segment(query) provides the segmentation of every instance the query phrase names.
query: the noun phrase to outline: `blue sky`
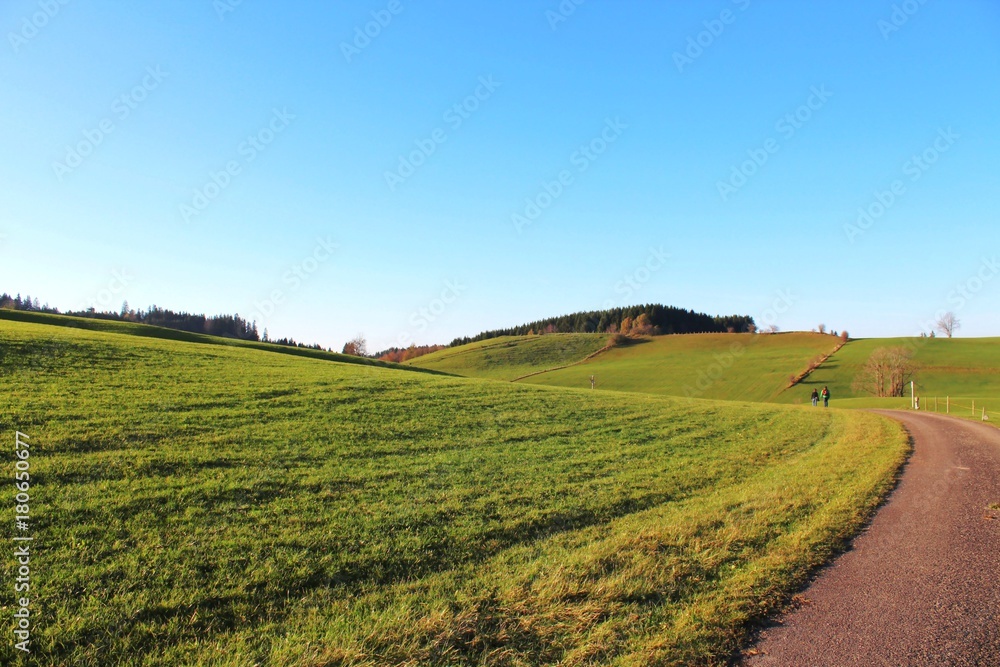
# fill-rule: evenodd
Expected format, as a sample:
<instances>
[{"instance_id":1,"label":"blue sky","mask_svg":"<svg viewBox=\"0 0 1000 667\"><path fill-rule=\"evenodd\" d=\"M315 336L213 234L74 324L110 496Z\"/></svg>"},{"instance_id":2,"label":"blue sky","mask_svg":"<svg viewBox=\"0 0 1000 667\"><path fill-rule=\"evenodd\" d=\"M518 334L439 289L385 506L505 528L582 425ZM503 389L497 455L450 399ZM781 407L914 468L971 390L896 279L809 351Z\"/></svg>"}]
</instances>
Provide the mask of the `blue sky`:
<instances>
[{"instance_id":1,"label":"blue sky","mask_svg":"<svg viewBox=\"0 0 1000 667\"><path fill-rule=\"evenodd\" d=\"M98 0L11 0L0 5L0 122L0 290L28 293L63 309L161 306L207 313L239 312L278 335L338 348L361 331L374 349L407 342L430 343L548 316L612 305L659 302L716 314L745 313L785 330L810 329L820 323L860 336L915 335L940 311L955 311L965 336L1000 335L1000 278L997 219L1000 182L1000 4L986 0L814 3L744 0L690 3L586 0L448 3L430 0L277 3L263 0L187 0L150 6Z\"/></svg>"}]
</instances>

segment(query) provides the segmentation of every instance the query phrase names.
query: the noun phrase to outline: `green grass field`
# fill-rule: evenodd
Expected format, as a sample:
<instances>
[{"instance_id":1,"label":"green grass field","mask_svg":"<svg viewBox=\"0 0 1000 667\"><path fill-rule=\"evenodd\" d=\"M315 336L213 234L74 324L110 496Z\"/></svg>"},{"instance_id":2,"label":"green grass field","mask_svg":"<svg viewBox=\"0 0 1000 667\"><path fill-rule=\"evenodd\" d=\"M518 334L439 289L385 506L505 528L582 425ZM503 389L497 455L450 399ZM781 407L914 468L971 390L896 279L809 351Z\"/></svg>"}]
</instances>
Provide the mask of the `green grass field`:
<instances>
[{"instance_id":1,"label":"green grass field","mask_svg":"<svg viewBox=\"0 0 1000 667\"><path fill-rule=\"evenodd\" d=\"M773 611L858 530L890 487L909 447L900 426L872 414L536 387L424 374L263 351L0 320L0 418L11 477L15 429L31 437L32 608L34 627L32 661L49 666L117 665L722 665L748 638L748 628ZM0 643L0 663L18 662L10 640ZM10 583L16 563L9 555L0 560L3 580ZM3 525L13 527L12 493L0 512ZM12 618L12 590L6 586L0 612Z\"/></svg>"},{"instance_id":2,"label":"green grass field","mask_svg":"<svg viewBox=\"0 0 1000 667\"><path fill-rule=\"evenodd\" d=\"M525 375L580 362L606 345L610 336L603 334L550 334L542 336L503 337L481 341L454 348L449 348L411 360L407 364L415 367L439 371L462 376L506 380L514 380Z\"/></svg>"},{"instance_id":3,"label":"green grass field","mask_svg":"<svg viewBox=\"0 0 1000 667\"><path fill-rule=\"evenodd\" d=\"M35 312L0 309L0 320L34 323L137 337L147 337L175 341L243 348L345 363L386 368L405 369L429 372L435 371L367 358L351 356L327 351L254 341L220 337L128 322L66 316Z\"/></svg>"},{"instance_id":4,"label":"green grass field","mask_svg":"<svg viewBox=\"0 0 1000 667\"><path fill-rule=\"evenodd\" d=\"M525 382L552 386L589 387L589 377L595 374L598 387L606 390L762 402L775 400L786 387L790 376L804 371L813 358L831 353L840 342L834 336L804 333L771 335L732 334L708 334L653 337L625 347L613 349L583 364L529 378Z\"/></svg>"},{"instance_id":5,"label":"green grass field","mask_svg":"<svg viewBox=\"0 0 1000 667\"><path fill-rule=\"evenodd\" d=\"M1000 413L1000 338L956 339L934 338L899 338L895 339L861 339L852 341L833 356L800 385L780 395L777 400L786 403L807 403L812 389L828 385L838 407L906 407L910 406L909 391L905 399L876 399L857 392L851 387L855 378L874 350L880 347L910 346L914 351L913 362L915 370L916 394L921 397L922 407L933 410L936 397L939 411L945 413L946 397L951 397L953 413L960 416L971 416L971 407L974 402L979 408L992 406Z\"/></svg>"},{"instance_id":6,"label":"green grass field","mask_svg":"<svg viewBox=\"0 0 1000 667\"><path fill-rule=\"evenodd\" d=\"M501 338L449 349L409 362L415 367L437 370L461 376L512 380L520 378L523 383L572 388L590 388L590 377L595 375L598 389L725 400L808 404L811 391L828 385L838 408L906 408L910 399L878 399L855 392L851 385L864 363L877 347L913 346L917 387L924 408L933 409L946 412L946 397L952 397L953 414L971 417L972 407L1000 410L1000 338L972 339L862 339L850 341L794 388L787 389L789 377L803 372L815 358L831 354L840 343L835 337L808 333L793 333L773 335L725 334L682 335L647 338L602 353L589 359L585 358L603 346L606 336L572 334Z\"/></svg>"}]
</instances>

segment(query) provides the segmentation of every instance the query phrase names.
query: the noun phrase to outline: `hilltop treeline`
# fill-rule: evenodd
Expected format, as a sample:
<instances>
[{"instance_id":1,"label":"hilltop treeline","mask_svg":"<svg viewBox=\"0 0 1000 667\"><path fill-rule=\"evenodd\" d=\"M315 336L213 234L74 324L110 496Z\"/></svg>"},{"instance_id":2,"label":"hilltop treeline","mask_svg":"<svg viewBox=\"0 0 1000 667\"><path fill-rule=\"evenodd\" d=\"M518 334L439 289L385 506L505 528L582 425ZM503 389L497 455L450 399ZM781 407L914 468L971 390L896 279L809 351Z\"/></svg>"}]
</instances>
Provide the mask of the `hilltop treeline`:
<instances>
[{"instance_id":1,"label":"hilltop treeline","mask_svg":"<svg viewBox=\"0 0 1000 667\"><path fill-rule=\"evenodd\" d=\"M237 315L228 315L208 316L183 312L177 312L154 305L145 310L130 309L126 301L118 313L97 311L92 307L82 311L67 311L63 313L59 309L39 304L38 300L30 297L21 298L19 294L13 297L4 292L0 297L0 308L30 311L106 320L135 322L195 333L249 340L261 340L255 324L248 322Z\"/></svg>"},{"instance_id":2,"label":"hilltop treeline","mask_svg":"<svg viewBox=\"0 0 1000 667\"><path fill-rule=\"evenodd\" d=\"M456 346L503 336L512 336L551 333L635 333L657 335L668 334L746 332L753 331L756 326L752 317L739 315L725 316L713 316L689 310L657 304L648 304L597 311L581 312L540 320L515 327L484 332L474 337L456 338L450 346Z\"/></svg>"},{"instance_id":3,"label":"hilltop treeline","mask_svg":"<svg viewBox=\"0 0 1000 667\"><path fill-rule=\"evenodd\" d=\"M451 347L503 336L556 333L620 333L628 335L650 335L700 333L752 332L756 328L751 316L713 316L689 310L657 304L647 304L596 311L581 312L536 321L515 327L484 332L474 337L457 338L450 343ZM295 347L323 350L323 346L300 343L291 338L271 339L266 331L259 333L255 322L249 322L237 314L209 316L169 310L154 305L145 310L134 310L125 302L118 313L97 311L92 307L86 310L61 312L58 308L41 305L37 299L1 293L0 308L48 313L107 320L134 322L200 334L264 342ZM345 346L344 353L398 362L407 360L442 349L440 345L411 346L407 348L391 348L370 356L364 349L364 340L360 338ZM347 349L358 341L362 347L354 351Z\"/></svg>"},{"instance_id":4,"label":"hilltop treeline","mask_svg":"<svg viewBox=\"0 0 1000 667\"><path fill-rule=\"evenodd\" d=\"M126 301L119 312L102 312L91 308L81 311L67 311L63 313L59 309L39 304L38 300L30 297L12 296L4 292L0 297L0 308L58 314L104 320L133 322L200 334L254 341L260 341L296 347L305 347L313 349L324 349L318 345L306 345L289 338L269 339L266 332L260 334L255 323L246 321L238 315L223 315L209 316L184 312L178 312L152 305L146 310L129 308Z\"/></svg>"},{"instance_id":5,"label":"hilltop treeline","mask_svg":"<svg viewBox=\"0 0 1000 667\"><path fill-rule=\"evenodd\" d=\"M58 309L49 307L47 303L42 306L37 298L33 299L29 296L22 298L20 294L13 297L6 293L0 294L0 308L15 310L22 310L58 314Z\"/></svg>"},{"instance_id":6,"label":"hilltop treeline","mask_svg":"<svg viewBox=\"0 0 1000 667\"><path fill-rule=\"evenodd\" d=\"M176 312L153 305L146 310L123 310L118 319L196 333L247 340L260 341L261 337L255 323L250 323L238 315L223 315L209 316L184 312ZM77 312L70 315L79 315Z\"/></svg>"}]
</instances>

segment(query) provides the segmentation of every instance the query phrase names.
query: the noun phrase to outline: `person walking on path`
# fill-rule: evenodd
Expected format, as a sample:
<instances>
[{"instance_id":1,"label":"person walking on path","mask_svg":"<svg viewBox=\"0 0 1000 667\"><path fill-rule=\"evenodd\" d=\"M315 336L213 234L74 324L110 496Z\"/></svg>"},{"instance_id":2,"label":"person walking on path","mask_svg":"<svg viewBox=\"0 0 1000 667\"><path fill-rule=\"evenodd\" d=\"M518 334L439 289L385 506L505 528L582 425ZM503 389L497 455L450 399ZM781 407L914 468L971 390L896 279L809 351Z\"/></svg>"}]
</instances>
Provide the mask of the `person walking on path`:
<instances>
[{"instance_id":1,"label":"person walking on path","mask_svg":"<svg viewBox=\"0 0 1000 667\"><path fill-rule=\"evenodd\" d=\"M830 393L825 385L821 394L823 399L824 407L829 407Z\"/></svg>"},{"instance_id":2,"label":"person walking on path","mask_svg":"<svg viewBox=\"0 0 1000 667\"><path fill-rule=\"evenodd\" d=\"M819 393L815 388L812 392L811 398L812 404L814 407L818 406L819 397Z\"/></svg>"}]
</instances>

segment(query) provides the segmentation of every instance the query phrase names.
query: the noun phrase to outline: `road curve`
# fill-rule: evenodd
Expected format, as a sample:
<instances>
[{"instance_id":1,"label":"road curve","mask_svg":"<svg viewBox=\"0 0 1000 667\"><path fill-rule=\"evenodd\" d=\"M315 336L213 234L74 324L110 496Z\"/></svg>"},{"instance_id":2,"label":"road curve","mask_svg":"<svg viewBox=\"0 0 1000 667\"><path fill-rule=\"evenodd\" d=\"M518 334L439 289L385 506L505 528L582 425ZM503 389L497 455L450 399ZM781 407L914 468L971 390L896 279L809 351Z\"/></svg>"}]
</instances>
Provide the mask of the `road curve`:
<instances>
[{"instance_id":1,"label":"road curve","mask_svg":"<svg viewBox=\"0 0 1000 667\"><path fill-rule=\"evenodd\" d=\"M849 550L822 573L803 594L803 604L764 632L743 663L746 667L951 666L1000 667L1000 511L988 509L1000 501L1000 428L924 413L878 411L903 423L913 437L914 449L897 488Z\"/></svg>"}]
</instances>

